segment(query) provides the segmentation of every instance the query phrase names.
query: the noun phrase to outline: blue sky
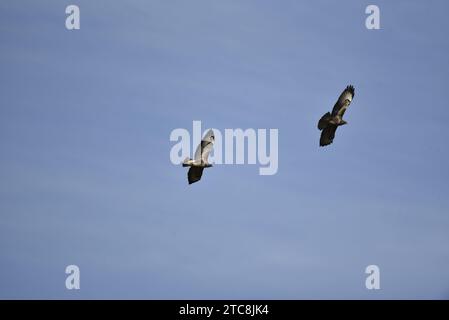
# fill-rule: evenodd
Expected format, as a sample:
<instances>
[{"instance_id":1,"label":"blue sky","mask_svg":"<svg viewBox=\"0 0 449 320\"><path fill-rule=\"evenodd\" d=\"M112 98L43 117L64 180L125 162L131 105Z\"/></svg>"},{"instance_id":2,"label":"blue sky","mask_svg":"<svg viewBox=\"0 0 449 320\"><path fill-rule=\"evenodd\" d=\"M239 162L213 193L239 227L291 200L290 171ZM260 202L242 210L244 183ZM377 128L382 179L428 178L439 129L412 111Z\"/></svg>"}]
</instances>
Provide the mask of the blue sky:
<instances>
[{"instance_id":1,"label":"blue sky","mask_svg":"<svg viewBox=\"0 0 449 320\"><path fill-rule=\"evenodd\" d=\"M152 1L4 1L0 2L0 298L88 298L188 299L419 298L449 298L449 223L447 127L447 85L449 77L447 1L368 1ZM259 176L257 165L222 165L207 169L201 182L188 186L185 167L171 165L169 133L176 128L191 129L193 120L201 120L205 128L279 128L279 170L275 176ZM319 134L315 124L322 114L330 110L342 89L352 82L357 94L345 117L349 124L338 130L334 144L327 148L318 148ZM372 263L381 267L381 291L366 290L364 268ZM81 30L65 30L65 6L77 3L81 11ZM81 269L81 290L65 289L65 266L76 263ZM376 3L381 9L381 30L365 29L365 7Z\"/></svg>"}]
</instances>

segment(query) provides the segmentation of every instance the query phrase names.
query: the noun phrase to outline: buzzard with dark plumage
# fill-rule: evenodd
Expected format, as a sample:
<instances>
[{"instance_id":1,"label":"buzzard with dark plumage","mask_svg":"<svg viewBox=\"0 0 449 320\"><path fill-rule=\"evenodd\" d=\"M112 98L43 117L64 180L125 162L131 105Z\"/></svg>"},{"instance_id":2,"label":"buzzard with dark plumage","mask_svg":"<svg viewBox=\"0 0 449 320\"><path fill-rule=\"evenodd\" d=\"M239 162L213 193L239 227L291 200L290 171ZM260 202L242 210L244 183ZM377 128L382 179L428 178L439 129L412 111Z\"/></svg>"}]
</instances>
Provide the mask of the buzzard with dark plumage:
<instances>
[{"instance_id":1,"label":"buzzard with dark plumage","mask_svg":"<svg viewBox=\"0 0 449 320\"><path fill-rule=\"evenodd\" d=\"M335 132L339 126L347 124L347 122L343 120L343 116L346 110L351 103L355 94L354 86L349 85L341 94L338 100L335 104L333 108L332 113L328 112L322 116L318 123L318 128L321 132L320 142L320 146L326 146L332 143L335 136Z\"/></svg>"},{"instance_id":2,"label":"buzzard with dark plumage","mask_svg":"<svg viewBox=\"0 0 449 320\"><path fill-rule=\"evenodd\" d=\"M189 184L195 183L201 179L204 168L212 167L212 165L208 163L208 159L209 155L212 150L215 137L214 138L214 133L211 128L206 134L198 146L194 156L194 159L186 158L183 163L183 167L190 167L188 174L188 180Z\"/></svg>"}]
</instances>

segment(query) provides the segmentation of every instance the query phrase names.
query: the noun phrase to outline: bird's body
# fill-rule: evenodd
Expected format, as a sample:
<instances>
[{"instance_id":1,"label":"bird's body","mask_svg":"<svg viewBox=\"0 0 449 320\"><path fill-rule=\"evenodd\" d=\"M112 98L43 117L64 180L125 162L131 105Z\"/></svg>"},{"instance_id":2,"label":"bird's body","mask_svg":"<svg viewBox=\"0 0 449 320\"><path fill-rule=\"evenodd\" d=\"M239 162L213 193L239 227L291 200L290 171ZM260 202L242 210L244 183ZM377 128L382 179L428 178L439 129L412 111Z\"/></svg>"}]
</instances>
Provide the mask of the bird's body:
<instances>
[{"instance_id":1,"label":"bird's body","mask_svg":"<svg viewBox=\"0 0 449 320\"><path fill-rule=\"evenodd\" d=\"M329 112L322 116L318 123L318 128L321 132L320 142L320 146L326 146L332 143L335 136L335 133L338 127L347 124L347 122L343 120L343 116L353 99L355 92L353 85L349 85L345 89L340 96L338 100L335 104L331 113Z\"/></svg>"},{"instance_id":2,"label":"bird's body","mask_svg":"<svg viewBox=\"0 0 449 320\"><path fill-rule=\"evenodd\" d=\"M214 139L215 139L214 134L211 128L206 134L199 145L195 153L194 159L186 158L183 163L183 167L190 167L188 174L188 180L189 184L195 183L201 179L203 172L204 168L212 167L212 165L208 163L208 157L213 147Z\"/></svg>"}]
</instances>

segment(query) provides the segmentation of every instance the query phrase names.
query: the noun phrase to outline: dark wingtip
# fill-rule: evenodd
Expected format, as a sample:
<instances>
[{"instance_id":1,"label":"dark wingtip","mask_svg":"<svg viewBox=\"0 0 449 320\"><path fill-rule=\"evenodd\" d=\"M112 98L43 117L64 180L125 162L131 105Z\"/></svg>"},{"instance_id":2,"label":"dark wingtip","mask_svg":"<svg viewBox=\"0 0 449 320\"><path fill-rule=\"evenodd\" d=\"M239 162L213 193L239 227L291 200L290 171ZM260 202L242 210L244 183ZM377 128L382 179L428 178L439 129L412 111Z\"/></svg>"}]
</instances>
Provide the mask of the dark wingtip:
<instances>
[{"instance_id":1,"label":"dark wingtip","mask_svg":"<svg viewBox=\"0 0 449 320\"><path fill-rule=\"evenodd\" d=\"M334 142L332 141L328 142L330 143L324 143L320 142L320 147L325 147L330 145Z\"/></svg>"},{"instance_id":2,"label":"dark wingtip","mask_svg":"<svg viewBox=\"0 0 449 320\"><path fill-rule=\"evenodd\" d=\"M346 90L350 92L354 97L355 94L355 89L353 85L348 85L346 88Z\"/></svg>"}]
</instances>

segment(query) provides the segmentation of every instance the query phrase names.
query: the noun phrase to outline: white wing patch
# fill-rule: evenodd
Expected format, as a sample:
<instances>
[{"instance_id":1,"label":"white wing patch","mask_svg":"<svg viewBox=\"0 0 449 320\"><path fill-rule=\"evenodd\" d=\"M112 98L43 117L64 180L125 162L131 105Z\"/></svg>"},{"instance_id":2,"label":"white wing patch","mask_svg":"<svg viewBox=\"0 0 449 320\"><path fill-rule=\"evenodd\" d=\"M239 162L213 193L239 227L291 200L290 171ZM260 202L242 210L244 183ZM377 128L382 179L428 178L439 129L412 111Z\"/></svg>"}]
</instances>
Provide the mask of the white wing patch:
<instances>
[{"instance_id":1,"label":"white wing patch","mask_svg":"<svg viewBox=\"0 0 449 320\"><path fill-rule=\"evenodd\" d=\"M339 115L337 116L342 116L351 103L352 102L353 96L350 92L346 91L340 96L339 102L342 106L337 113Z\"/></svg>"},{"instance_id":2,"label":"white wing patch","mask_svg":"<svg viewBox=\"0 0 449 320\"><path fill-rule=\"evenodd\" d=\"M213 143L211 142L206 142L206 144L203 148L202 150L201 159L204 163L208 163L208 159L209 155L212 150L213 146ZM202 143L203 145L203 142Z\"/></svg>"},{"instance_id":3,"label":"white wing patch","mask_svg":"<svg viewBox=\"0 0 449 320\"><path fill-rule=\"evenodd\" d=\"M213 147L214 139L214 134L212 129L206 133L206 134L199 145L198 146L195 153L194 158L195 162L200 161L207 162L208 157Z\"/></svg>"}]
</instances>

